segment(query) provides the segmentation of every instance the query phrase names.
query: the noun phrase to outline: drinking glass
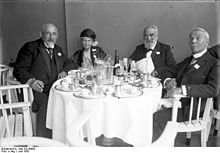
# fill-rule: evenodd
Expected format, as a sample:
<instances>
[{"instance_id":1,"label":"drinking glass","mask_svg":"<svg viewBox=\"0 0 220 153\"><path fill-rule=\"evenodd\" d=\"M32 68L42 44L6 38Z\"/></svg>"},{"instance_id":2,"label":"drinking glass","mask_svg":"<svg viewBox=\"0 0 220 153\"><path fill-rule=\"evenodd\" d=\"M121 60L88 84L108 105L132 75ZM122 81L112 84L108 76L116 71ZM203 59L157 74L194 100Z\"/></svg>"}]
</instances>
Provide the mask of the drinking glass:
<instances>
[{"instance_id":1,"label":"drinking glass","mask_svg":"<svg viewBox=\"0 0 220 153\"><path fill-rule=\"evenodd\" d=\"M128 58L123 58L123 62L126 73L128 72Z\"/></svg>"}]
</instances>

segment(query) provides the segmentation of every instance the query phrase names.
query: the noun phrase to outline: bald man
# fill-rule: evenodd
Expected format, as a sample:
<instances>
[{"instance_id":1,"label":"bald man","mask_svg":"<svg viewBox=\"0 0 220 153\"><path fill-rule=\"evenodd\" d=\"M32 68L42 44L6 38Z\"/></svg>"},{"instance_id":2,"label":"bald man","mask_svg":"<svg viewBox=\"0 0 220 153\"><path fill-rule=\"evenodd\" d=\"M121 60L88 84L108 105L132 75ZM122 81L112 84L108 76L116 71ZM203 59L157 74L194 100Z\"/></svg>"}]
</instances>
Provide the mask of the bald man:
<instances>
[{"instance_id":1,"label":"bald man","mask_svg":"<svg viewBox=\"0 0 220 153\"><path fill-rule=\"evenodd\" d=\"M66 76L68 70L75 69L75 66L71 63L73 65L69 65L67 58L60 47L56 44L58 37L58 30L55 25L49 23L42 26L40 32L41 38L34 41L28 42L22 46L18 53L13 74L17 79L19 81L23 84L28 83L33 90L34 97L34 101L32 105L32 111L37 114L37 136L46 137L51 138L51 130L47 129L45 125L46 121L46 115L48 99L49 92L52 85L58 78L61 78Z\"/></svg>"}]
</instances>

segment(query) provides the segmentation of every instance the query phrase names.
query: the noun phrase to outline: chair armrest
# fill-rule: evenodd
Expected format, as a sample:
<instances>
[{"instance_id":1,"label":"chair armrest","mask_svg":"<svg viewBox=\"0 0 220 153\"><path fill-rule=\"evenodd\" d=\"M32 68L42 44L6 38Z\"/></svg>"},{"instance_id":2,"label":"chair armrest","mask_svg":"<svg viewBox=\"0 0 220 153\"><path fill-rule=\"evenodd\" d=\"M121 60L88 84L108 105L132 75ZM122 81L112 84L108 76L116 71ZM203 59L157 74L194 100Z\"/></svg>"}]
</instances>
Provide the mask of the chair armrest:
<instances>
[{"instance_id":1,"label":"chair armrest","mask_svg":"<svg viewBox=\"0 0 220 153\"><path fill-rule=\"evenodd\" d=\"M164 106L166 108L172 108L173 106L173 98L164 98L160 99L160 106ZM181 103L178 103L178 108L181 108Z\"/></svg>"},{"instance_id":2,"label":"chair armrest","mask_svg":"<svg viewBox=\"0 0 220 153\"><path fill-rule=\"evenodd\" d=\"M18 85L22 83L18 81L17 82L16 78L13 77L15 76L8 76L7 79L6 79L8 84L11 85Z\"/></svg>"},{"instance_id":3,"label":"chair armrest","mask_svg":"<svg viewBox=\"0 0 220 153\"><path fill-rule=\"evenodd\" d=\"M166 126L161 136L153 143L152 144L151 146L155 146L153 147L160 146L164 147L167 146L174 146L174 142L177 132L178 127L178 123L176 122L174 122L168 121Z\"/></svg>"},{"instance_id":4,"label":"chair armrest","mask_svg":"<svg viewBox=\"0 0 220 153\"><path fill-rule=\"evenodd\" d=\"M210 114L213 118L220 119L220 111L215 109L212 109L211 112L211 114Z\"/></svg>"}]
</instances>

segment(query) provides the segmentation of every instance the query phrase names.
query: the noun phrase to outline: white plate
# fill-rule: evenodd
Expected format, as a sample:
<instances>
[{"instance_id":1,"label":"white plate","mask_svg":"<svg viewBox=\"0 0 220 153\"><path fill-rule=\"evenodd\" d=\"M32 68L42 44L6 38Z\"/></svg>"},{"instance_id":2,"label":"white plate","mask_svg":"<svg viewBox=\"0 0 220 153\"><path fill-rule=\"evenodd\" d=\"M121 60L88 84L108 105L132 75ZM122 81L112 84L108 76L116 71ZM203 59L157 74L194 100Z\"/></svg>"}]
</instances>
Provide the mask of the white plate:
<instances>
[{"instance_id":1,"label":"white plate","mask_svg":"<svg viewBox=\"0 0 220 153\"><path fill-rule=\"evenodd\" d=\"M133 93L124 93L116 94L115 92L111 95L118 98L132 98L137 97L143 94L143 92L139 90L137 92Z\"/></svg>"},{"instance_id":2,"label":"white plate","mask_svg":"<svg viewBox=\"0 0 220 153\"><path fill-rule=\"evenodd\" d=\"M75 89L71 88L70 86L66 86L62 84L59 84L55 86L55 89L60 91L69 92L77 92L81 90L81 88L79 87Z\"/></svg>"},{"instance_id":3,"label":"white plate","mask_svg":"<svg viewBox=\"0 0 220 153\"><path fill-rule=\"evenodd\" d=\"M74 96L75 96L79 98L90 99L95 99L102 98L106 96L106 93L103 93L99 95L94 95L89 91L90 92L85 91L87 92L84 91L79 92L75 93L74 92Z\"/></svg>"}]
</instances>

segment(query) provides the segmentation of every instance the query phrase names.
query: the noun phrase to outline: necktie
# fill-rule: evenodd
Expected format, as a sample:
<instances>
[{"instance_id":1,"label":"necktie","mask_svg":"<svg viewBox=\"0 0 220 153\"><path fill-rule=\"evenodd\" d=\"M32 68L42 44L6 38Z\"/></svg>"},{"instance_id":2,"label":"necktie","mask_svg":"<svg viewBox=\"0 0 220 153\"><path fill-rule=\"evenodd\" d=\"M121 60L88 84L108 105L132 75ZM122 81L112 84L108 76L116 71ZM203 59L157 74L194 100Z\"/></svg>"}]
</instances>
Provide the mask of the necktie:
<instances>
[{"instance_id":1,"label":"necktie","mask_svg":"<svg viewBox=\"0 0 220 153\"><path fill-rule=\"evenodd\" d=\"M47 48L48 50L48 54L49 54L51 59L52 59L53 53L53 48Z\"/></svg>"},{"instance_id":2,"label":"necktie","mask_svg":"<svg viewBox=\"0 0 220 153\"><path fill-rule=\"evenodd\" d=\"M190 65L194 65L192 64L196 63L197 59L196 58L192 58L191 63L190 61Z\"/></svg>"}]
</instances>

